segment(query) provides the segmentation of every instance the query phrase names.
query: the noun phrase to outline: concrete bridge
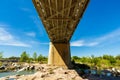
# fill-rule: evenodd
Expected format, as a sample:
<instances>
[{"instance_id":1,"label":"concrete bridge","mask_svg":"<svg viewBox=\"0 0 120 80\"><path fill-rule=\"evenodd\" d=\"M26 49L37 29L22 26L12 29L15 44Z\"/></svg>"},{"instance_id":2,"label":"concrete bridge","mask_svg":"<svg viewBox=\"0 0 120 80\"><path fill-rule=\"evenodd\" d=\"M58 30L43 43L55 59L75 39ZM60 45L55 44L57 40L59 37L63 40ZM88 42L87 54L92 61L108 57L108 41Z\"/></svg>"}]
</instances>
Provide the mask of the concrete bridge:
<instances>
[{"instance_id":1,"label":"concrete bridge","mask_svg":"<svg viewBox=\"0 0 120 80\"><path fill-rule=\"evenodd\" d=\"M53 65L61 66L69 68L70 66L71 68L71 62L70 45L70 40L78 24L81 19L86 8L89 2L89 0L32 0L36 9L43 24L47 32L50 39L50 46L49 51L48 64Z\"/></svg>"}]
</instances>

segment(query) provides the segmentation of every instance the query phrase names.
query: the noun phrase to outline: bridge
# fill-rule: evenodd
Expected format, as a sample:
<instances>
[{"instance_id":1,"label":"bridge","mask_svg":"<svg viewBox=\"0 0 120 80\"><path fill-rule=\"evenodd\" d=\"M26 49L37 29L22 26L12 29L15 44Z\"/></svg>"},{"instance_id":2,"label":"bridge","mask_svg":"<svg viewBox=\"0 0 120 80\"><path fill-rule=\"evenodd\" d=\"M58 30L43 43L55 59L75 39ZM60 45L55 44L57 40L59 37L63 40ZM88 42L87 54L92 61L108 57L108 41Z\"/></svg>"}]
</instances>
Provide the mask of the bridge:
<instances>
[{"instance_id":1,"label":"bridge","mask_svg":"<svg viewBox=\"0 0 120 80\"><path fill-rule=\"evenodd\" d=\"M67 68L71 67L71 62L70 45L70 41L73 34L78 24L81 19L86 8L89 2L89 0L32 0L36 9L41 20L45 28L50 39L50 46L49 51L48 64L53 65L67 67Z\"/></svg>"}]
</instances>

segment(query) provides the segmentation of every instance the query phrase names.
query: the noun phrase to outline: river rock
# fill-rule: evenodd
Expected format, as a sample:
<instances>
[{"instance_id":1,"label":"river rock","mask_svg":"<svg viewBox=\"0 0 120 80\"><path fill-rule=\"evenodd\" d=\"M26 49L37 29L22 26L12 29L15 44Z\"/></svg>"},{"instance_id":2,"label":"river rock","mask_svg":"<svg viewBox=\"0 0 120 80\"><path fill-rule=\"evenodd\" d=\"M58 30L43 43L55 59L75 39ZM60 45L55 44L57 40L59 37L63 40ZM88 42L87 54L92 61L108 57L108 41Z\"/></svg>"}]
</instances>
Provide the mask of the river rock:
<instances>
[{"instance_id":1,"label":"river rock","mask_svg":"<svg viewBox=\"0 0 120 80\"><path fill-rule=\"evenodd\" d=\"M5 70L5 68L6 67L2 66L1 65L0 70Z\"/></svg>"},{"instance_id":2,"label":"river rock","mask_svg":"<svg viewBox=\"0 0 120 80\"><path fill-rule=\"evenodd\" d=\"M53 66L55 67L43 65L40 67L41 71L37 71L36 73L28 75L15 76L14 79L16 77L16 80L83 80L75 70L64 69L60 67L55 66L57 67ZM1 77L0 79L1 80Z\"/></svg>"}]
</instances>

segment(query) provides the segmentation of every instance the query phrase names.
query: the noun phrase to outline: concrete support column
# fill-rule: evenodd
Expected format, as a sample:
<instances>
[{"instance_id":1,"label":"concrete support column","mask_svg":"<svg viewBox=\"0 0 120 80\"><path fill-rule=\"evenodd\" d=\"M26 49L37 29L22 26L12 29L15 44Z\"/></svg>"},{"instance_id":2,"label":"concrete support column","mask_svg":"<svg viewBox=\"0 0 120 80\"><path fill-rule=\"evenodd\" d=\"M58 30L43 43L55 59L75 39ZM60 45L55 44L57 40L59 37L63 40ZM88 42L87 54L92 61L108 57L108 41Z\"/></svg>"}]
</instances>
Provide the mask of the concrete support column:
<instances>
[{"instance_id":1,"label":"concrete support column","mask_svg":"<svg viewBox=\"0 0 120 80\"><path fill-rule=\"evenodd\" d=\"M61 42L58 43L50 42L50 43L49 47L50 45L49 51L48 64L50 65L61 66L66 68L70 68L71 64L71 59L70 50L70 46L69 42L65 43L59 43Z\"/></svg>"}]
</instances>

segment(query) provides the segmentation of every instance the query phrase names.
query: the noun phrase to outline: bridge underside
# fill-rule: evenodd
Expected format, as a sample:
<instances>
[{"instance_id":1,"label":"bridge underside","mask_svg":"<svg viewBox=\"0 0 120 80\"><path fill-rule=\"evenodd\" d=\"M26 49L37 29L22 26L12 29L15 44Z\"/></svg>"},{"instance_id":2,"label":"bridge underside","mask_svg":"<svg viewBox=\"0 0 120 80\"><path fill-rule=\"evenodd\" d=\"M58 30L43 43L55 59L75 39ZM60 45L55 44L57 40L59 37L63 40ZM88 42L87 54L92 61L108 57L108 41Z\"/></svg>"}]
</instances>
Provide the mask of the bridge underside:
<instances>
[{"instance_id":1,"label":"bridge underside","mask_svg":"<svg viewBox=\"0 0 120 80\"><path fill-rule=\"evenodd\" d=\"M89 1L90 0L33 0L34 5L40 17L45 28L47 32L51 42L50 45L49 55L48 64L56 65L69 66L70 64L70 47L69 42L79 22L82 17L83 14L86 8Z\"/></svg>"}]
</instances>

